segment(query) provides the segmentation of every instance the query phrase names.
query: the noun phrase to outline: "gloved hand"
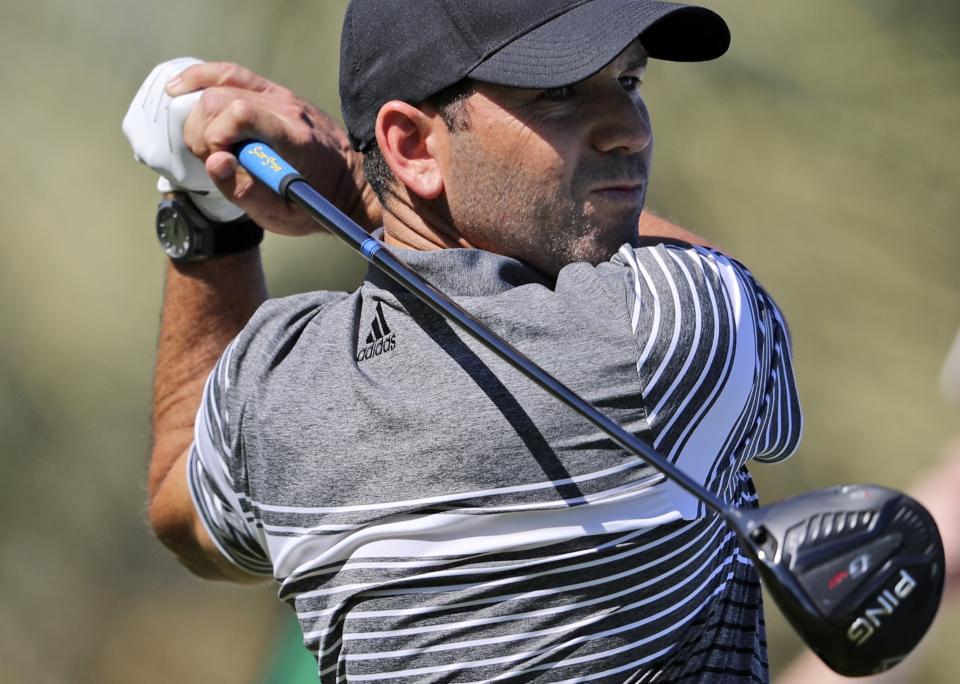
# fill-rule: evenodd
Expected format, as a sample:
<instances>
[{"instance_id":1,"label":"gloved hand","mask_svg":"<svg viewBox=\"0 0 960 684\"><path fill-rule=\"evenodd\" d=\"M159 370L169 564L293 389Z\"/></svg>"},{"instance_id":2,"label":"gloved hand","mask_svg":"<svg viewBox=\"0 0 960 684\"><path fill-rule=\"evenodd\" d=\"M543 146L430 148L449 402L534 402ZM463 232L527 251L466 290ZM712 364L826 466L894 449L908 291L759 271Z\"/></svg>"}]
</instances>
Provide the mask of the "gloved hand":
<instances>
[{"instance_id":1,"label":"gloved hand","mask_svg":"<svg viewBox=\"0 0 960 684\"><path fill-rule=\"evenodd\" d=\"M227 200L209 177L202 161L192 154L184 143L183 128L186 118L203 93L199 90L172 98L164 91L167 82L188 67L203 62L195 58L185 57L167 61L155 67L138 90L123 120L122 129L131 144L136 159L160 174L157 186L160 192L179 190L186 191L200 211L213 221L224 222L239 218L244 214L243 210Z\"/></svg>"}]
</instances>

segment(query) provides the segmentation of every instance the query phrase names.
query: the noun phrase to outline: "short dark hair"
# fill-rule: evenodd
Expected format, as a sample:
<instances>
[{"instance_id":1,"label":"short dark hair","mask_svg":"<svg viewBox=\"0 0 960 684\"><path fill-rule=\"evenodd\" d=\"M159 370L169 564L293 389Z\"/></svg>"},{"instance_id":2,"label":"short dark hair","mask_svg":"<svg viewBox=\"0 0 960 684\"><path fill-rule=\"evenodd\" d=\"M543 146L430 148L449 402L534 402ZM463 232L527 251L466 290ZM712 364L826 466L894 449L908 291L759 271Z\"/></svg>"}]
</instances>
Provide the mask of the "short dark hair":
<instances>
[{"instance_id":1,"label":"short dark hair","mask_svg":"<svg viewBox=\"0 0 960 684\"><path fill-rule=\"evenodd\" d=\"M424 102L439 110L441 118L451 132L460 132L469 129L470 123L465 101L475 89L474 83L469 79L462 79L432 96ZM363 163L364 173L368 183L375 193L382 205L386 204L387 197L393 194L393 188L398 181L387 164L375 140L374 140L364 153Z\"/></svg>"}]
</instances>

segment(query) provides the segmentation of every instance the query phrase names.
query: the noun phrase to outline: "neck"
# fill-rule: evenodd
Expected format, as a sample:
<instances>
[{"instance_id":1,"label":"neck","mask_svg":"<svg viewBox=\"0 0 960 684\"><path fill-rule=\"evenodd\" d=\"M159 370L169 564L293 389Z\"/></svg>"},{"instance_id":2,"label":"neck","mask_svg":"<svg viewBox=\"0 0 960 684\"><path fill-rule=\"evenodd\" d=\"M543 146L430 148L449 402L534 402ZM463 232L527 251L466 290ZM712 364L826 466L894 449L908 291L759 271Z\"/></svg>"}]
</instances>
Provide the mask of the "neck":
<instances>
[{"instance_id":1,"label":"neck","mask_svg":"<svg viewBox=\"0 0 960 684\"><path fill-rule=\"evenodd\" d=\"M457 230L452 224L445 206L437 206L435 202L426 202L418 199L411 203L408 198L399 198L395 196L388 201L383 213L384 241L388 245L420 251L431 251L450 248L470 248L474 247Z\"/></svg>"}]
</instances>

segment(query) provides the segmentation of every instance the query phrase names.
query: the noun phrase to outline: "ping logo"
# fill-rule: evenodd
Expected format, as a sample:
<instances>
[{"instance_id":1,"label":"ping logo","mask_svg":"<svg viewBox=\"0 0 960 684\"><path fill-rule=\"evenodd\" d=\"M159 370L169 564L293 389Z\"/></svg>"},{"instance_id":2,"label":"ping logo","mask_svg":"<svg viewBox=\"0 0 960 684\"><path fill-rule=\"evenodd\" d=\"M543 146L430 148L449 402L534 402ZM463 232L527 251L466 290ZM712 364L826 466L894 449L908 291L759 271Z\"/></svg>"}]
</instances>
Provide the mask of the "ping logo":
<instances>
[{"instance_id":1,"label":"ping logo","mask_svg":"<svg viewBox=\"0 0 960 684\"><path fill-rule=\"evenodd\" d=\"M865 609L863 614L855 619L848 629L847 634L848 638L860 647L874 635L881 625L881 618L891 616L902 601L913 591L918 583L904 570L900 570L900 577L892 589L885 589L875 597L876 606Z\"/></svg>"},{"instance_id":2,"label":"ping logo","mask_svg":"<svg viewBox=\"0 0 960 684\"><path fill-rule=\"evenodd\" d=\"M396 336L390 329L385 318L381 302L377 302L376 314L372 322L370 331L365 341L366 346L358 350L356 357L357 363L376 357L393 350L396 345Z\"/></svg>"}]
</instances>

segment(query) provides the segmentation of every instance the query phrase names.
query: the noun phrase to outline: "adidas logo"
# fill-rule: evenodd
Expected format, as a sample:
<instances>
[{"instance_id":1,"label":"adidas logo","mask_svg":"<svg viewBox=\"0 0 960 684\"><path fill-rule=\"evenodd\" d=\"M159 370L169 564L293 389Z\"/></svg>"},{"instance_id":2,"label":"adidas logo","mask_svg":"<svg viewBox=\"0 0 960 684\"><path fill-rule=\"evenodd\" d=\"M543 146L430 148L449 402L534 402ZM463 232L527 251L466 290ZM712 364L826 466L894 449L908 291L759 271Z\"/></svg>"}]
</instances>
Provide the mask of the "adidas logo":
<instances>
[{"instance_id":1,"label":"adidas logo","mask_svg":"<svg viewBox=\"0 0 960 684\"><path fill-rule=\"evenodd\" d=\"M366 346L358 350L356 358L358 363L381 355L394 349L396 345L395 333L391 332L385 318L381 302L377 302L376 313L371 325L371 330L365 341Z\"/></svg>"}]
</instances>

